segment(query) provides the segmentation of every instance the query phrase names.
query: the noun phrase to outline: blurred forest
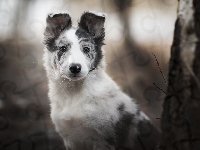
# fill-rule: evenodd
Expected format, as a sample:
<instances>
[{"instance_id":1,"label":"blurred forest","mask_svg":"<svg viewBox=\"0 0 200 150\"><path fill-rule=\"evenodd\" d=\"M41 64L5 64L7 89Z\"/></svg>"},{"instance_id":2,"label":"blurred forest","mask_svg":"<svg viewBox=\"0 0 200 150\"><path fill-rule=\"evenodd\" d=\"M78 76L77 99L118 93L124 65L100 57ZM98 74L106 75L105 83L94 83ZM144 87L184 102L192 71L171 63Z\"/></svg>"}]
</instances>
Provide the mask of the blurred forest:
<instances>
[{"instance_id":1,"label":"blurred forest","mask_svg":"<svg viewBox=\"0 0 200 150\"><path fill-rule=\"evenodd\" d=\"M42 59L44 45L42 43L46 16L48 12L61 11L66 10L70 12L74 25L76 26L80 16L83 12L88 10L104 12L107 16L105 26L106 31L105 46L104 46L107 65L107 72L120 86L126 93L133 97L142 110L151 118L158 128L160 128L160 118L162 110L162 106L165 95L166 84L170 49L172 43L174 28L174 23L176 18L177 0L93 0L37 0L1 0L0 3L0 149L4 149L8 150L15 149L51 149L53 150L64 149L62 140L55 130L49 115L49 101L47 95L47 81ZM159 72L161 68L163 75Z\"/></svg>"}]
</instances>

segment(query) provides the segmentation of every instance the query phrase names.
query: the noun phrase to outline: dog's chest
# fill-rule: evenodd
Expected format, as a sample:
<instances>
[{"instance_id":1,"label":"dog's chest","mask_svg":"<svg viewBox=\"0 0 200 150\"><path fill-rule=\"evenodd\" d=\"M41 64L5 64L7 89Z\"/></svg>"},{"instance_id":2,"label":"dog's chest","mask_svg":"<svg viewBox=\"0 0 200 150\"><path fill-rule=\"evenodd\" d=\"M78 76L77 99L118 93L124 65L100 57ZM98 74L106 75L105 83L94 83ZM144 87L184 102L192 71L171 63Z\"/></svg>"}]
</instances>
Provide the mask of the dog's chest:
<instances>
[{"instance_id":1,"label":"dog's chest","mask_svg":"<svg viewBox=\"0 0 200 150\"><path fill-rule=\"evenodd\" d=\"M66 137L71 138L68 136L73 136L74 139L77 136L85 136L81 138L85 138L90 133L89 137L90 136L100 129L102 133L102 126L106 131L113 130L110 128L112 125L113 121L117 119L117 115L114 109L108 108L106 107L110 105L105 102L101 102L100 104L100 99L98 103L94 101L90 100L76 99L76 102L75 100L71 103L67 103L67 102L63 104L62 105L58 103L52 104L51 117L53 121L56 126L56 130L62 135ZM82 133L82 135L79 134Z\"/></svg>"}]
</instances>

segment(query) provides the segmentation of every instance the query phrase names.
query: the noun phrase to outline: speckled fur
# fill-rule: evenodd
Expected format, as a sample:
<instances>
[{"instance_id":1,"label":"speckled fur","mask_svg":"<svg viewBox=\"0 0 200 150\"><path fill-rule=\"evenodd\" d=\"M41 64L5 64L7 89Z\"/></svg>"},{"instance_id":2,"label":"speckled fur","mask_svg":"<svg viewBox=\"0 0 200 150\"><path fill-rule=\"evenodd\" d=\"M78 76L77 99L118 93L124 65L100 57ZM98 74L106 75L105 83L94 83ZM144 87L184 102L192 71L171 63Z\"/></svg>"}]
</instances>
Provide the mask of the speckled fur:
<instances>
[{"instance_id":1,"label":"speckled fur","mask_svg":"<svg viewBox=\"0 0 200 150\"><path fill-rule=\"evenodd\" d=\"M54 44L50 44L52 47L46 46L43 57L45 69L47 73L49 90L48 94L50 101L51 111L50 115L57 131L62 136L67 150L114 150L121 147L121 149L125 148L137 150L141 149L140 143L136 145L139 134L140 136L138 124L142 122L148 122L151 127L151 122L145 114L139 110L133 99L126 95L113 80L109 77L105 71L105 62L103 57L99 60L95 67L96 69L92 71L87 70L87 74L79 80L74 81L61 75L61 71L58 66L59 64L62 67L68 60L70 54L70 50L61 56L60 61L57 55L57 51L52 51L53 47L57 43L61 43L62 40L70 42L74 43L71 37L66 37L67 33L70 28L61 32L59 36L55 38ZM103 53L101 46L97 47L94 46L95 50L99 50ZM79 25L79 28L69 27L75 30L83 30ZM81 50L77 46L76 48L77 52ZM81 54L80 57L85 57L87 56ZM83 35L80 33L78 39ZM76 54L72 52L72 56ZM86 68L90 66L86 64ZM98 58L98 55L94 56ZM157 141L155 137L154 141Z\"/></svg>"}]
</instances>

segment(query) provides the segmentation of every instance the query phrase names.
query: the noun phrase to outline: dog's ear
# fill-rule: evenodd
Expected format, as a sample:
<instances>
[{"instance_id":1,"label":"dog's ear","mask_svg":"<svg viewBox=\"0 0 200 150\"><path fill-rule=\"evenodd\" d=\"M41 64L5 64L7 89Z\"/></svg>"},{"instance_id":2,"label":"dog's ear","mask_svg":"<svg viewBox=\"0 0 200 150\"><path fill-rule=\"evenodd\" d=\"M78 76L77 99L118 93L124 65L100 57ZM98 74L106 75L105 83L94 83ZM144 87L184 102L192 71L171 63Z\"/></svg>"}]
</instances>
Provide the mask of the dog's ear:
<instances>
[{"instance_id":1,"label":"dog's ear","mask_svg":"<svg viewBox=\"0 0 200 150\"><path fill-rule=\"evenodd\" d=\"M45 37L49 37L54 38L60 35L61 32L65 29L69 29L72 25L71 16L70 18L69 14L65 13L62 13L58 14L50 14L47 16L46 23L47 25L44 33Z\"/></svg>"},{"instance_id":2,"label":"dog's ear","mask_svg":"<svg viewBox=\"0 0 200 150\"><path fill-rule=\"evenodd\" d=\"M79 27L83 29L90 34L95 37L104 37L105 35L104 31L105 29L104 30L105 15L101 15L90 12L87 12L83 13L80 19L79 26Z\"/></svg>"}]
</instances>

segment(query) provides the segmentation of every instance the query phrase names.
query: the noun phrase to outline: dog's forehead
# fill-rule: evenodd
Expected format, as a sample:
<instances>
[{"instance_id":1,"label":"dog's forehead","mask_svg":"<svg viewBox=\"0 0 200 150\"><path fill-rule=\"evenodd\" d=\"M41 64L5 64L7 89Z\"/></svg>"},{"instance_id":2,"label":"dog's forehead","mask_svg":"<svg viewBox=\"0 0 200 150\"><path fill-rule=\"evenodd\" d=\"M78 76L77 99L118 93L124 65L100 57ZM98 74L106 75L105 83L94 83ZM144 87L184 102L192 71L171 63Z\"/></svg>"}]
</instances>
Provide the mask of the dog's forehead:
<instances>
[{"instance_id":1,"label":"dog's forehead","mask_svg":"<svg viewBox=\"0 0 200 150\"><path fill-rule=\"evenodd\" d=\"M61 34L60 35L56 41L56 43L75 43L79 42L83 40L91 41L92 43L92 39L90 35L86 32L80 28L77 28L73 27L71 28L67 30L66 30Z\"/></svg>"},{"instance_id":2,"label":"dog's forehead","mask_svg":"<svg viewBox=\"0 0 200 150\"><path fill-rule=\"evenodd\" d=\"M61 34L60 35L56 41L56 43L60 43L61 42L65 43L66 42L70 43L74 43L79 41L78 36L75 34L77 29L73 28L72 28L68 30L66 30Z\"/></svg>"}]
</instances>

